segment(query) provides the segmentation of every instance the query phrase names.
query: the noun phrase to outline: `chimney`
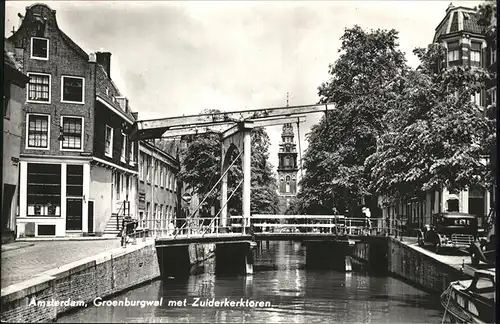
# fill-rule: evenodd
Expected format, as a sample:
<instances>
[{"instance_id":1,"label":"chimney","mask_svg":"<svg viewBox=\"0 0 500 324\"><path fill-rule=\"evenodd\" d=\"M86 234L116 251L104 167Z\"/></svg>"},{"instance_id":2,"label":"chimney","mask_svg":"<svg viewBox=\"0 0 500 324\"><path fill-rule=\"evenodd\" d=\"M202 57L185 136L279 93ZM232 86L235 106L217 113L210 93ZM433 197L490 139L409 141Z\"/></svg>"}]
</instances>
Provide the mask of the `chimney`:
<instances>
[{"instance_id":1,"label":"chimney","mask_svg":"<svg viewBox=\"0 0 500 324\"><path fill-rule=\"evenodd\" d=\"M103 66L106 72L109 79L111 79L110 68L110 61L111 53L109 52L96 52L97 63Z\"/></svg>"}]
</instances>

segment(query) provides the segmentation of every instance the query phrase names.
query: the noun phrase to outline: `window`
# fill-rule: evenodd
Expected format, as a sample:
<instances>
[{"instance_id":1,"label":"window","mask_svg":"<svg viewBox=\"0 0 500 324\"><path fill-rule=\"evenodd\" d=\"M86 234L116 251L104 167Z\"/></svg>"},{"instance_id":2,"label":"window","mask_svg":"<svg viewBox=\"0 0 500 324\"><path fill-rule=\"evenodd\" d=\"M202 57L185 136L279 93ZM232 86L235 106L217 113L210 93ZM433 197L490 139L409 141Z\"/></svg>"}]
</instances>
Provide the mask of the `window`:
<instances>
[{"instance_id":1,"label":"window","mask_svg":"<svg viewBox=\"0 0 500 324\"><path fill-rule=\"evenodd\" d=\"M49 149L49 125L50 117L47 115L38 115L28 114L27 140L27 148L34 148Z\"/></svg>"},{"instance_id":2,"label":"window","mask_svg":"<svg viewBox=\"0 0 500 324\"><path fill-rule=\"evenodd\" d=\"M106 125L105 134L105 155L109 157L112 157L113 141L113 128L109 127L111 126Z\"/></svg>"},{"instance_id":3,"label":"window","mask_svg":"<svg viewBox=\"0 0 500 324\"><path fill-rule=\"evenodd\" d=\"M150 180L151 171L150 173L151 163L151 158L150 156L146 156L146 178L147 182L150 182L151 178Z\"/></svg>"},{"instance_id":4,"label":"window","mask_svg":"<svg viewBox=\"0 0 500 324\"><path fill-rule=\"evenodd\" d=\"M490 64L492 64L496 62L496 58L497 54L496 48L495 46L491 46L490 49Z\"/></svg>"},{"instance_id":5,"label":"window","mask_svg":"<svg viewBox=\"0 0 500 324\"><path fill-rule=\"evenodd\" d=\"M164 187L164 183L163 172L164 168L160 166L160 175L159 182L161 187Z\"/></svg>"},{"instance_id":6,"label":"window","mask_svg":"<svg viewBox=\"0 0 500 324\"><path fill-rule=\"evenodd\" d=\"M126 162L126 151L127 141L127 137L126 135L122 133L122 141L121 156L121 160L122 162Z\"/></svg>"},{"instance_id":7,"label":"window","mask_svg":"<svg viewBox=\"0 0 500 324\"><path fill-rule=\"evenodd\" d=\"M80 77L76 77L62 76L62 96L61 101L71 103L84 103L84 78Z\"/></svg>"},{"instance_id":8,"label":"window","mask_svg":"<svg viewBox=\"0 0 500 324\"><path fill-rule=\"evenodd\" d=\"M10 82L6 82L4 86L3 106L3 114L4 118L10 118L9 103L10 100L11 84Z\"/></svg>"},{"instance_id":9,"label":"window","mask_svg":"<svg viewBox=\"0 0 500 324\"><path fill-rule=\"evenodd\" d=\"M153 162L153 172L154 170L153 175L154 179L153 183L156 185L158 185L158 162L159 161L155 160Z\"/></svg>"},{"instance_id":10,"label":"window","mask_svg":"<svg viewBox=\"0 0 500 324\"><path fill-rule=\"evenodd\" d=\"M479 92L476 93L471 95L471 101L475 104L480 106L481 104L481 93Z\"/></svg>"},{"instance_id":11,"label":"window","mask_svg":"<svg viewBox=\"0 0 500 324\"><path fill-rule=\"evenodd\" d=\"M129 164L134 165L135 163L135 153L134 151L135 145L133 141L128 141L130 142L129 159Z\"/></svg>"},{"instance_id":12,"label":"window","mask_svg":"<svg viewBox=\"0 0 500 324\"><path fill-rule=\"evenodd\" d=\"M457 199L451 199L447 200L447 202L448 207L447 210L449 212L458 212L459 210L459 200Z\"/></svg>"},{"instance_id":13,"label":"window","mask_svg":"<svg viewBox=\"0 0 500 324\"><path fill-rule=\"evenodd\" d=\"M83 197L83 165L67 165L67 177L66 192L67 196L78 197Z\"/></svg>"},{"instance_id":14,"label":"window","mask_svg":"<svg viewBox=\"0 0 500 324\"><path fill-rule=\"evenodd\" d=\"M27 206L27 217L36 216L57 217L61 216L61 164L40 164L28 163L27 170L27 198L26 202Z\"/></svg>"},{"instance_id":15,"label":"window","mask_svg":"<svg viewBox=\"0 0 500 324\"><path fill-rule=\"evenodd\" d=\"M460 52L459 47L459 43L458 41L448 42L448 64L451 66L460 64L459 63L460 57L459 58Z\"/></svg>"},{"instance_id":16,"label":"window","mask_svg":"<svg viewBox=\"0 0 500 324\"><path fill-rule=\"evenodd\" d=\"M450 62L454 61L458 61L459 59L459 50L457 49L453 50L449 50L448 53L448 61Z\"/></svg>"},{"instance_id":17,"label":"window","mask_svg":"<svg viewBox=\"0 0 500 324\"><path fill-rule=\"evenodd\" d=\"M83 147L82 143L83 141L83 117L67 117L63 116L62 119L62 134L61 134L63 138L61 144L61 149L72 149L81 150Z\"/></svg>"},{"instance_id":18,"label":"window","mask_svg":"<svg viewBox=\"0 0 500 324\"><path fill-rule=\"evenodd\" d=\"M44 38L35 37L31 37L31 58L34 59L44 60L48 60L49 54L49 40Z\"/></svg>"},{"instance_id":19,"label":"window","mask_svg":"<svg viewBox=\"0 0 500 324\"><path fill-rule=\"evenodd\" d=\"M289 192L291 191L290 188L290 176L286 176L286 187L285 192Z\"/></svg>"},{"instance_id":20,"label":"window","mask_svg":"<svg viewBox=\"0 0 500 324\"><path fill-rule=\"evenodd\" d=\"M472 42L471 44L470 59L470 66L473 67L480 67L481 65L481 43L476 42Z\"/></svg>"},{"instance_id":21,"label":"window","mask_svg":"<svg viewBox=\"0 0 500 324\"><path fill-rule=\"evenodd\" d=\"M139 180L144 180L144 157L142 153L139 153Z\"/></svg>"},{"instance_id":22,"label":"window","mask_svg":"<svg viewBox=\"0 0 500 324\"><path fill-rule=\"evenodd\" d=\"M28 96L27 101L31 102L40 103L50 103L50 94L51 88L50 84L51 76L47 74L35 73L27 73L30 79L28 86L28 90L27 92Z\"/></svg>"}]
</instances>

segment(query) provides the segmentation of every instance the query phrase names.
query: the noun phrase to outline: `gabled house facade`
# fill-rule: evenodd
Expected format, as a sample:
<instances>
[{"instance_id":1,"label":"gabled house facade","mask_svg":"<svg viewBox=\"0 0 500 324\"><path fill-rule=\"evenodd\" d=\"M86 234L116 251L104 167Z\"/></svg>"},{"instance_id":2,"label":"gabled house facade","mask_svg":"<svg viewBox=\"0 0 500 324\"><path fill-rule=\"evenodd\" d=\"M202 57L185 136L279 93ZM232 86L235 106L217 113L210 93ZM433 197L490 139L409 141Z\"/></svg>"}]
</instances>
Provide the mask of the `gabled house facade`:
<instances>
[{"instance_id":1,"label":"gabled house facade","mask_svg":"<svg viewBox=\"0 0 500 324\"><path fill-rule=\"evenodd\" d=\"M138 161L139 143L128 140L127 132L139 116L131 110L129 103L111 79L111 53L101 52L87 54L58 27L55 11L43 4L35 4L28 7L19 28L8 40L13 43L15 55L29 79L25 93L25 110L22 120L22 142L20 156L19 191L16 224L17 237L108 235L116 236L123 216L129 214L134 217L138 217Z\"/></svg>"}]
</instances>

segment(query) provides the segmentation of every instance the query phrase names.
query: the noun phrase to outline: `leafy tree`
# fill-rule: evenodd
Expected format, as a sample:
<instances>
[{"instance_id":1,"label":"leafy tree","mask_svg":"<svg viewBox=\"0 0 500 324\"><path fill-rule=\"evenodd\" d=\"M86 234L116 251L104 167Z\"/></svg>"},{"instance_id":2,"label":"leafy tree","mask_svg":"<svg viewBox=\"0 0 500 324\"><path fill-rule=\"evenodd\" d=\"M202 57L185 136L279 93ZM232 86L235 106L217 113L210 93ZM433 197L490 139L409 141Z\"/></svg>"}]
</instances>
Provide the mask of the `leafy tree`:
<instances>
[{"instance_id":1,"label":"leafy tree","mask_svg":"<svg viewBox=\"0 0 500 324\"><path fill-rule=\"evenodd\" d=\"M184 137L188 147L182 154L179 178L190 186L202 199L208 194L207 202L220 208L218 201L220 197L220 185L210 193L209 192L221 176L221 139L219 134L201 134ZM263 128L256 128L252 130L251 146L252 148L251 169L251 213L276 213L278 204L278 197L276 192L277 186L269 160L269 137ZM228 197L243 178L242 169L242 156L238 157L239 152L235 150L228 157L230 162L237 160L228 173ZM242 215L242 184L228 203L228 209L231 214ZM214 113L219 111L210 110L203 113Z\"/></svg>"},{"instance_id":2,"label":"leafy tree","mask_svg":"<svg viewBox=\"0 0 500 324\"><path fill-rule=\"evenodd\" d=\"M446 62L446 50L441 44L432 44L426 49L417 49L413 52L419 56L422 65L416 70L401 76L392 85L399 88L399 96L392 102L387 103L390 108L384 116L385 133L380 136L377 145L377 151L366 160L366 167L371 170L372 180L371 189L389 197L402 197L414 195L419 192L446 187L452 190L475 186L488 187L492 180L487 157L491 149L496 145L495 120L489 117L484 108L472 102L471 96L483 89L487 81L491 79L491 75L483 69L456 66L439 72L437 68Z\"/></svg>"},{"instance_id":3,"label":"leafy tree","mask_svg":"<svg viewBox=\"0 0 500 324\"><path fill-rule=\"evenodd\" d=\"M486 34L488 37L488 41L492 43L493 46L496 46L497 30L497 24L496 20L497 14L497 5L496 1L492 0L487 0L475 8L477 17L479 18L478 23L486 28Z\"/></svg>"},{"instance_id":4,"label":"leafy tree","mask_svg":"<svg viewBox=\"0 0 500 324\"><path fill-rule=\"evenodd\" d=\"M310 145L304 155L304 166L307 171L301 181L301 189L296 203L300 211L310 214L319 213L331 213L334 206L340 213L349 212L356 215L360 214L363 198L370 194L368 187L371 173L365 171L364 164L366 158L376 151L377 139L384 130L383 118L388 109L387 102L398 95L392 91L394 80L408 70L403 53L399 50L398 39L398 32L394 30L374 30L366 31L358 26L346 29L341 39L342 43L340 50L341 54L337 61L329 67L330 80L322 84L319 88L320 103L335 103L335 109L328 112L307 136Z\"/></svg>"}]
</instances>

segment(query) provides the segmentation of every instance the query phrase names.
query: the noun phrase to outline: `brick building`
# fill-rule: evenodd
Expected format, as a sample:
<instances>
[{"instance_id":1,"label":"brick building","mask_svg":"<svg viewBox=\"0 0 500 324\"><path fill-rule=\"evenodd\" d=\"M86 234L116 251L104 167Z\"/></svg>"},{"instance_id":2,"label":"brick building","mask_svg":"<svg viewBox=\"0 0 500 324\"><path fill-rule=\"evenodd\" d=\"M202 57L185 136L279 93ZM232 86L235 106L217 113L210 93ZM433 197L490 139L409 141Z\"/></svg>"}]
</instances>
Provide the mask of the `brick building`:
<instances>
[{"instance_id":1,"label":"brick building","mask_svg":"<svg viewBox=\"0 0 500 324\"><path fill-rule=\"evenodd\" d=\"M489 40L486 34L486 28L480 25L474 9L463 7L456 7L450 4L443 19L436 28L433 42L442 44L447 50L446 62L438 63L438 69L460 66L489 69L496 72L496 45ZM479 228L485 227L488 215L494 196L493 190L487 190L472 187L459 192L451 192L445 188L439 191L422 193L406 201L401 201L383 208L383 216L392 220L399 218L405 222L409 228L420 227L424 224L430 224L432 214L443 212L459 212L477 215ZM496 78L483 90L470 97L472 101L481 106L486 107L496 103Z\"/></svg>"},{"instance_id":2,"label":"brick building","mask_svg":"<svg viewBox=\"0 0 500 324\"><path fill-rule=\"evenodd\" d=\"M100 235L106 232L116 236L116 226L109 225L119 223L119 218L126 214L138 215L138 143L127 140L127 132L139 116L131 110L129 103L111 79L111 53L101 52L88 54L69 38L58 26L55 11L43 4L35 4L26 8L26 13L19 28L9 39L14 45L16 57L21 64L23 71L30 79L25 96L25 112L22 123L22 141L20 159L20 177L19 204L17 222L17 236L37 236Z\"/></svg>"},{"instance_id":3,"label":"brick building","mask_svg":"<svg viewBox=\"0 0 500 324\"><path fill-rule=\"evenodd\" d=\"M29 79L26 75L22 73L22 66L15 60L13 45L5 40L4 50L3 97L3 155L2 178L2 243L10 241L14 238L15 228L15 212L17 208L17 193L19 189L18 183L19 179L19 163L22 132L21 124L24 116L23 112L23 108L25 100L25 87Z\"/></svg>"},{"instance_id":4,"label":"brick building","mask_svg":"<svg viewBox=\"0 0 500 324\"><path fill-rule=\"evenodd\" d=\"M166 230L175 225L179 199L177 179L176 175L179 170L179 162L169 154L161 149L154 143L141 142L139 146L139 175L138 208L138 218L140 222L140 226L152 229L157 229Z\"/></svg>"}]
</instances>

